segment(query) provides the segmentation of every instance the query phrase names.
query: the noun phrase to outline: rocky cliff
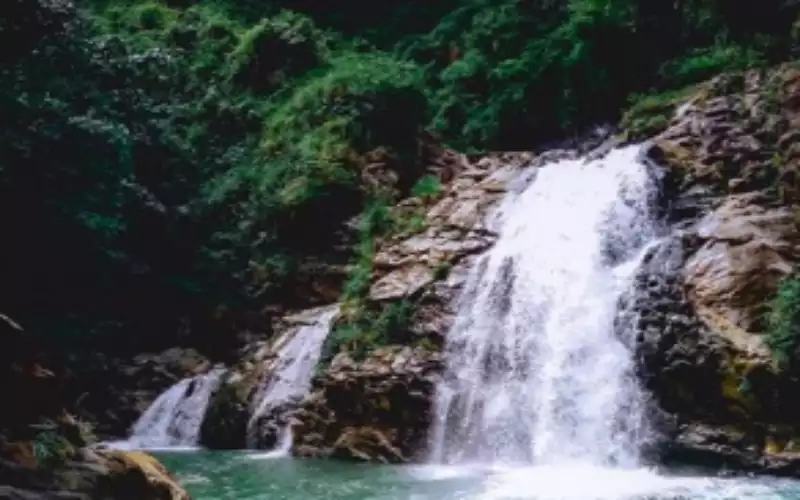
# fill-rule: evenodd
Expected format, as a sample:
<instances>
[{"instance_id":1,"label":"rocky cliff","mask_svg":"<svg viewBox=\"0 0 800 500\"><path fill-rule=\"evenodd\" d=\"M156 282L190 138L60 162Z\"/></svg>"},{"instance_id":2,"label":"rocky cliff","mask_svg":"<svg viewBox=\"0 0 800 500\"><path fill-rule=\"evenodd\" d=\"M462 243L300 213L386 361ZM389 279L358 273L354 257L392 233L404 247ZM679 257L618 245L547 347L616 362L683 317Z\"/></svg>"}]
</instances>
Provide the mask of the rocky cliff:
<instances>
[{"instance_id":1,"label":"rocky cliff","mask_svg":"<svg viewBox=\"0 0 800 500\"><path fill-rule=\"evenodd\" d=\"M800 262L797 201L800 158L797 127L800 122L800 73L791 65L769 71L720 76L698 88L685 102L679 103L666 129L656 135L645 153L648 159L663 169L663 208L673 229L664 245L652 252L639 277L637 294L630 311L639 315L639 351L643 378L655 400L668 416L664 431L669 438L663 459L797 475L798 407L793 399L799 384L794 371L778 365L765 339L767 303L777 294L780 280L793 276Z\"/></svg>"},{"instance_id":2,"label":"rocky cliff","mask_svg":"<svg viewBox=\"0 0 800 500\"><path fill-rule=\"evenodd\" d=\"M798 262L798 195L800 72L788 65L776 69L719 76L672 103L665 126L648 140L644 156L662 176L661 208L671 234L647 257L625 311L636 316L640 333L637 350L643 382L652 395L661 434L659 459L784 474L800 473L795 453L800 412L792 397L798 386L795 371L779 367L765 341L766 303L776 295L779 281L795 274ZM431 379L436 377L440 355L433 355L450 325L454 305L473 256L491 246L494 237L486 221L491 208L513 184L533 176L519 175L554 157L579 154L575 151L551 151L542 155L502 155L464 163L436 203L427 208L427 229L406 239L386 243L376 257L369 302L378 303L416 298L411 332L438 340L429 345L431 356L396 345L380 350L367 360L357 363L342 353L316 380L312 394L301 404L293 424L297 436L295 453L305 456L341 456L366 460L407 461L423 444L419 430L429 422ZM417 369L405 369L406 359Z\"/></svg>"}]
</instances>

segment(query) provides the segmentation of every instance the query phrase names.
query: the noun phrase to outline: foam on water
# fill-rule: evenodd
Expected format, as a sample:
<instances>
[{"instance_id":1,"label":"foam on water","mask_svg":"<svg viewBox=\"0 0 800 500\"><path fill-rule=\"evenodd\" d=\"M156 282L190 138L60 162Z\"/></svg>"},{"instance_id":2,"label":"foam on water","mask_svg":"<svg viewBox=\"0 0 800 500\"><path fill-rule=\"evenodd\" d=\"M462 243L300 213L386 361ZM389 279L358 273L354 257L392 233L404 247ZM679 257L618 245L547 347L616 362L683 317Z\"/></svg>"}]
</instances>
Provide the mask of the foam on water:
<instances>
[{"instance_id":1,"label":"foam on water","mask_svg":"<svg viewBox=\"0 0 800 500\"><path fill-rule=\"evenodd\" d=\"M781 498L773 486L758 482L739 479L726 479L707 477L687 477L659 475L646 469L629 470L603 467L573 465L564 467L548 466L515 469L500 473L488 480L485 492L479 498L483 500L514 500L518 499L555 500L623 500L682 499L726 500L753 498L765 500Z\"/></svg>"}]
</instances>

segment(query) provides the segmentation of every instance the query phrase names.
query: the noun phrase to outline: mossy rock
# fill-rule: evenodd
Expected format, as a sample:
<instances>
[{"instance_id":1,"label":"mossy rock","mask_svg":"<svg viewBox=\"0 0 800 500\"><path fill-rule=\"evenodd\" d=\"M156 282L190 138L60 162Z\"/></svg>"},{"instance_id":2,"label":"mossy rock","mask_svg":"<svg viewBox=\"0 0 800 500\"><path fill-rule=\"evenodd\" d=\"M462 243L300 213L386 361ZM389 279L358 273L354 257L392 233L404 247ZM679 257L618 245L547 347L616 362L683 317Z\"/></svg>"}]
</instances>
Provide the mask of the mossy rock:
<instances>
[{"instance_id":1,"label":"mossy rock","mask_svg":"<svg viewBox=\"0 0 800 500\"><path fill-rule=\"evenodd\" d=\"M679 105L688 101L694 96L699 96L698 89L693 86L676 91L642 96L633 99L633 104L623 115L621 122L624 138L631 141L640 140L657 135L668 127Z\"/></svg>"}]
</instances>

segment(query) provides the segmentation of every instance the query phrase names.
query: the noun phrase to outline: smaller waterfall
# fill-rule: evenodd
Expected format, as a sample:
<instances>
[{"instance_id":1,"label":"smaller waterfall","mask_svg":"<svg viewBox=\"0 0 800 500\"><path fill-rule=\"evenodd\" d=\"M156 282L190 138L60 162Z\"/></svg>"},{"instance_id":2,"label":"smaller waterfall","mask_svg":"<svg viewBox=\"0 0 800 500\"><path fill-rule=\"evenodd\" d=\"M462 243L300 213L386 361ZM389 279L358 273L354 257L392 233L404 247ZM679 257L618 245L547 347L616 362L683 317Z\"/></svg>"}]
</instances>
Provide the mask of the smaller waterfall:
<instances>
[{"instance_id":1,"label":"smaller waterfall","mask_svg":"<svg viewBox=\"0 0 800 500\"><path fill-rule=\"evenodd\" d=\"M197 446L199 432L211 395L216 388L225 369L215 369L208 373L181 380L162 393L142 415L133 426L131 437L124 443L125 447L137 449Z\"/></svg>"},{"instance_id":2,"label":"smaller waterfall","mask_svg":"<svg viewBox=\"0 0 800 500\"><path fill-rule=\"evenodd\" d=\"M288 452L293 441L287 420L299 400L308 393L316 366L319 360L322 348L330 330L331 324L339 311L339 304L313 309L304 314L302 326L278 339L274 348L277 361L259 389L255 399L254 409L248 424L248 443L250 447L264 447L258 445L262 439L261 433L271 434L274 439L274 444L267 441L267 447L271 447L280 452Z\"/></svg>"}]
</instances>

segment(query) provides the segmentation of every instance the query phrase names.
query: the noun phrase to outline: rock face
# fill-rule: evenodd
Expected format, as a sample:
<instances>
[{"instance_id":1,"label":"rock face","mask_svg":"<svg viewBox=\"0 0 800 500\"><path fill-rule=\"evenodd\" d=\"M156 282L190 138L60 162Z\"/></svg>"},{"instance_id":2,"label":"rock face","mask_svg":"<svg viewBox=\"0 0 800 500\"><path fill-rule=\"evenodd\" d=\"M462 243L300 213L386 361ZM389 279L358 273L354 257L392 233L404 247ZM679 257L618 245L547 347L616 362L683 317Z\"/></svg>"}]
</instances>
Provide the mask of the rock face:
<instances>
[{"instance_id":1,"label":"rock face","mask_svg":"<svg viewBox=\"0 0 800 500\"><path fill-rule=\"evenodd\" d=\"M639 349L643 378L659 406L667 412L665 459L688 460L732 468L782 473L800 471L792 451L794 438L799 435L800 410L790 396L800 388L796 375L778 368L764 339L766 303L775 295L780 281L796 273L800 259L797 200L800 145L796 127L800 122L800 73L788 66L765 73L756 72L715 78L678 109L669 127L654 139L645 156L664 168L664 212L675 228L669 241L649 256L639 278L632 311L638 313Z\"/></svg>"},{"instance_id":2,"label":"rock face","mask_svg":"<svg viewBox=\"0 0 800 500\"><path fill-rule=\"evenodd\" d=\"M424 443L430 422L434 379L442 367L439 350L454 319L456 299L466 280L474 257L489 248L497 240L488 217L492 209L519 180L522 168L533 164L533 155L522 153L486 157L472 163L463 158L442 192L432 202L412 199L401 204L399 209L426 210L424 228L414 234L383 243L373 260L374 273L366 307L380 308L402 301L412 301L414 305L406 345L391 345L375 350L364 361L356 362L345 352L336 356L327 371L316 378L311 394L302 402L292 424L292 430L295 437L293 454L306 457L335 457L367 461L407 462L424 453Z\"/></svg>"},{"instance_id":3,"label":"rock face","mask_svg":"<svg viewBox=\"0 0 800 500\"><path fill-rule=\"evenodd\" d=\"M420 452L430 423L434 378L441 368L441 354L421 348L394 347L378 349L365 361L356 363L344 353L338 354L328 370L316 379L311 393L303 402L294 416L292 431L295 436L293 454L303 457L330 457L390 463L407 462Z\"/></svg>"},{"instance_id":4,"label":"rock face","mask_svg":"<svg viewBox=\"0 0 800 500\"><path fill-rule=\"evenodd\" d=\"M453 320L455 300L465 281L474 257L486 250L493 244L497 236L491 229L488 217L492 209L503 197L523 168L533 163L534 155L522 153L484 157L471 164L464 157L461 167L434 202L422 208L426 209L424 229L408 237L386 242L379 250L373 261L375 273L368 299L371 303L379 305L417 297L411 329L416 336L429 338L440 345ZM406 205L420 204L419 200L407 200Z\"/></svg>"}]
</instances>

